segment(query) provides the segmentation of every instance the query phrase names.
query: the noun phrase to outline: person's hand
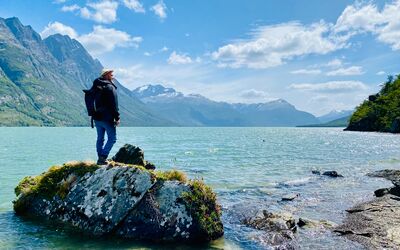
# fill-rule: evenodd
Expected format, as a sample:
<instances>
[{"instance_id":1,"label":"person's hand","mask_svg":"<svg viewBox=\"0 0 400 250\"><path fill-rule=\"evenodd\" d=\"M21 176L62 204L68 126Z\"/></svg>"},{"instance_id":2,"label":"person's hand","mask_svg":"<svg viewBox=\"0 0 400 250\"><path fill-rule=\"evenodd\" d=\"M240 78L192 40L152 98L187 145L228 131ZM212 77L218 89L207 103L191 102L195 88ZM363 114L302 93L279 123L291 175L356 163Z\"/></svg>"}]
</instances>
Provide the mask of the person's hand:
<instances>
[{"instance_id":1,"label":"person's hand","mask_svg":"<svg viewBox=\"0 0 400 250\"><path fill-rule=\"evenodd\" d=\"M115 121L115 125L118 126L119 126L120 122L120 119L119 119Z\"/></svg>"}]
</instances>

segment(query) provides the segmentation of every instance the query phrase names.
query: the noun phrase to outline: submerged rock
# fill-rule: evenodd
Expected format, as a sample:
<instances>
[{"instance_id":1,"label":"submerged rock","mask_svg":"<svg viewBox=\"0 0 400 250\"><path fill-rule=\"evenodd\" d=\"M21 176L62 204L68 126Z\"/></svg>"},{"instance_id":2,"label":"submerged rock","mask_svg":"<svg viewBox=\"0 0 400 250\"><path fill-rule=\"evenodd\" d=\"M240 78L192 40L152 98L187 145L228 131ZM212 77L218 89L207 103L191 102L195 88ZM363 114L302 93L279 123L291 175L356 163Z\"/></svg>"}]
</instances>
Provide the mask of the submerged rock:
<instances>
[{"instance_id":1,"label":"submerged rock","mask_svg":"<svg viewBox=\"0 0 400 250\"><path fill-rule=\"evenodd\" d=\"M296 238L294 233L297 231L296 222L294 218L291 214L287 213L273 213L263 210L262 212L258 212L255 216L249 217L244 219L243 222L246 225L252 227L256 229L265 231L265 235L264 240L267 244L274 247L278 249L297 249L297 243Z\"/></svg>"},{"instance_id":2,"label":"submerged rock","mask_svg":"<svg viewBox=\"0 0 400 250\"><path fill-rule=\"evenodd\" d=\"M297 221L297 226L301 228L332 228L336 226L338 226L333 222L332 222L325 220L314 220L303 218L299 218L298 223Z\"/></svg>"},{"instance_id":3,"label":"submerged rock","mask_svg":"<svg viewBox=\"0 0 400 250\"><path fill-rule=\"evenodd\" d=\"M295 199L301 195L297 193L298 194L288 194L282 197L281 200L282 201L291 201Z\"/></svg>"},{"instance_id":4,"label":"submerged rock","mask_svg":"<svg viewBox=\"0 0 400 250\"><path fill-rule=\"evenodd\" d=\"M312 170L312 174L321 175L321 171L319 170Z\"/></svg>"},{"instance_id":5,"label":"submerged rock","mask_svg":"<svg viewBox=\"0 0 400 250\"><path fill-rule=\"evenodd\" d=\"M14 209L17 215L26 215L64 222L78 228L86 233L99 236L114 235L125 238L159 241L174 241L178 240L191 241L208 241L223 236L223 229L220 206L216 202L216 196L209 187L199 180L188 181L183 173L177 171L161 172L150 171L141 166L115 162L111 162L105 166L99 166L93 163L74 162L52 167L47 172L35 177L25 177L15 189L17 197L14 203Z\"/></svg>"},{"instance_id":6,"label":"submerged rock","mask_svg":"<svg viewBox=\"0 0 400 250\"><path fill-rule=\"evenodd\" d=\"M323 175L336 178L339 177L343 177L343 175L337 173L337 171L326 171L321 174Z\"/></svg>"},{"instance_id":7,"label":"submerged rock","mask_svg":"<svg viewBox=\"0 0 400 250\"><path fill-rule=\"evenodd\" d=\"M312 174L318 175L322 175L336 178L337 177L343 177L343 175L337 173L337 171L328 171L322 172L319 170L312 170Z\"/></svg>"},{"instance_id":8,"label":"submerged rock","mask_svg":"<svg viewBox=\"0 0 400 250\"><path fill-rule=\"evenodd\" d=\"M400 181L400 170L387 169L381 170L380 170L366 174L370 177L375 177L384 178L391 181L396 185L396 183Z\"/></svg>"}]
</instances>

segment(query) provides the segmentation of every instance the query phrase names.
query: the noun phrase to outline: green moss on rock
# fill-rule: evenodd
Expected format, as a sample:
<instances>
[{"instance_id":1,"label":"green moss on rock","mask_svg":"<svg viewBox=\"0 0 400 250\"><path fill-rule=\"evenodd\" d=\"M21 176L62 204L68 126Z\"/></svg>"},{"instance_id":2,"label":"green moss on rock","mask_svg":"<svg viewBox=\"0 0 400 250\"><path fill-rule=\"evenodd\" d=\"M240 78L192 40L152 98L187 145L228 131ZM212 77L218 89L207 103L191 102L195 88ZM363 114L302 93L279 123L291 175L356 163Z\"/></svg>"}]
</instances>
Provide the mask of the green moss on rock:
<instances>
[{"instance_id":1,"label":"green moss on rock","mask_svg":"<svg viewBox=\"0 0 400 250\"><path fill-rule=\"evenodd\" d=\"M192 191L184 193L183 198L185 202L186 206L194 218L194 219L198 221L200 227L199 229L204 236L209 240L219 238L223 233L223 225L221 221L221 207L217 204L216 195L212 190L211 187L207 186L202 180L192 180L188 183Z\"/></svg>"},{"instance_id":2,"label":"green moss on rock","mask_svg":"<svg viewBox=\"0 0 400 250\"><path fill-rule=\"evenodd\" d=\"M178 181L182 183L187 183L187 178L186 174L180 171L173 169L174 170L164 171L154 171L154 173L157 179L160 179L166 181L170 181L174 180Z\"/></svg>"},{"instance_id":3,"label":"green moss on rock","mask_svg":"<svg viewBox=\"0 0 400 250\"><path fill-rule=\"evenodd\" d=\"M25 205L29 205L29 200L34 197L40 197L50 199L57 195L61 198L64 198L68 192L71 184L78 178L89 172L93 172L100 167L93 162L80 162L76 161L65 163L61 166L52 166L47 171L40 175L35 177L30 176L23 178L14 191L18 198L14 202L14 210L17 212L22 212L26 209Z\"/></svg>"}]
</instances>

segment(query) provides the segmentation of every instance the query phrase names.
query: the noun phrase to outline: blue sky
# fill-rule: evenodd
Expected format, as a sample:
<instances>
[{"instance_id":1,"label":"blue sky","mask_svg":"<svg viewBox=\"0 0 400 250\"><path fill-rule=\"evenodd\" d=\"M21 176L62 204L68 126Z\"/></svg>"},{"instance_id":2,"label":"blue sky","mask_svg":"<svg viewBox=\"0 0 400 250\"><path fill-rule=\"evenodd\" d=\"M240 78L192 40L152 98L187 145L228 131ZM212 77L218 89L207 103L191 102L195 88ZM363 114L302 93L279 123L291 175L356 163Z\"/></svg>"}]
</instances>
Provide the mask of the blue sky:
<instances>
[{"instance_id":1,"label":"blue sky","mask_svg":"<svg viewBox=\"0 0 400 250\"><path fill-rule=\"evenodd\" d=\"M68 34L82 43L94 57L98 58L104 66L115 69L115 76L130 89L149 83L160 83L186 93L198 93L217 101L256 103L282 98L293 104L299 109L320 115L332 110L352 109L370 94L379 91L379 84L386 80L387 74L399 74L400 53L400 1L345 1L295 0L277 1L255 0L248 1L230 0L63 0L38 1L30 0L0 0L0 17L18 16L24 25L30 25L44 37L56 33Z\"/></svg>"}]
</instances>

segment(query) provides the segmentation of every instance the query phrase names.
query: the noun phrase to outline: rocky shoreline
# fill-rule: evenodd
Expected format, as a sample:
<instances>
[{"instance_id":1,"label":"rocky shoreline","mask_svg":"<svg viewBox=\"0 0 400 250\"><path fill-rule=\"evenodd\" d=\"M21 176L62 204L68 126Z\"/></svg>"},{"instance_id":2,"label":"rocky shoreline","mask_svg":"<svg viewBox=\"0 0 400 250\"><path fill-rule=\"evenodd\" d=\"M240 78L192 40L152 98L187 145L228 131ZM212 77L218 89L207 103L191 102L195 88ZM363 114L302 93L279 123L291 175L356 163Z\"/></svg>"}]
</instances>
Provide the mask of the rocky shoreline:
<instances>
[{"instance_id":1,"label":"rocky shoreline","mask_svg":"<svg viewBox=\"0 0 400 250\"><path fill-rule=\"evenodd\" d=\"M350 209L346 210L348 214L342 224L335 228L333 231L351 240L359 243L368 249L400 249L400 177L400 170L382 170L367 174L371 177L375 177L384 178L391 181L395 185L392 187L379 189L375 191L376 198L370 201L364 202L355 206Z\"/></svg>"},{"instance_id":2,"label":"rocky shoreline","mask_svg":"<svg viewBox=\"0 0 400 250\"><path fill-rule=\"evenodd\" d=\"M387 188L382 188L375 191L375 198L369 201L358 204L347 210L347 215L340 225L327 220L314 220L307 218L300 217L283 210L278 211L260 210L254 213L245 215L240 222L247 226L264 232L258 240L267 246L273 249L300 249L299 242L301 239L301 230L310 230L316 233L327 232L331 232L340 237L345 237L349 240L359 243L367 249L400 249L400 170L382 170L367 174L368 177L384 178L393 182L394 186ZM335 171L326 171L324 172L313 170L312 174L319 175L323 178L337 178L343 176ZM281 200L276 202L291 202L297 199L301 199L300 194L294 193L283 196Z\"/></svg>"}]
</instances>

